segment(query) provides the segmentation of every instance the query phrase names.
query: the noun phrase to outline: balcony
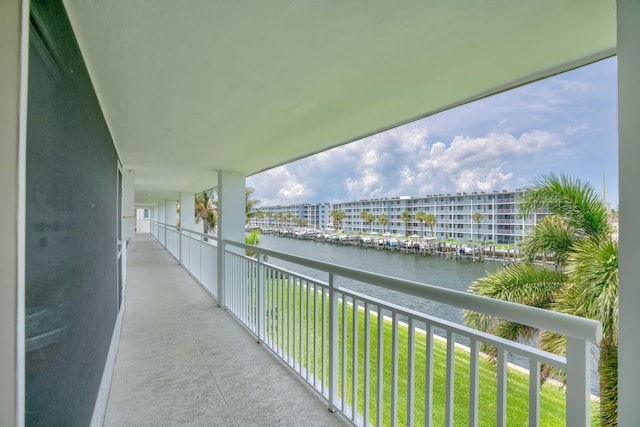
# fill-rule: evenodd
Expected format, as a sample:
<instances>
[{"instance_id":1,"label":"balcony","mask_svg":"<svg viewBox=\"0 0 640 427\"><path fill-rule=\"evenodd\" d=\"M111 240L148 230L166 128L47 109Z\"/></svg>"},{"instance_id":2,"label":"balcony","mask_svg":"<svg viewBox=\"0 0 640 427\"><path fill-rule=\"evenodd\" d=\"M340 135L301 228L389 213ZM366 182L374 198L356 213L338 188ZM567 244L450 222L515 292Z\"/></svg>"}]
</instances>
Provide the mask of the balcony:
<instances>
[{"instance_id":1,"label":"balcony","mask_svg":"<svg viewBox=\"0 0 640 427\"><path fill-rule=\"evenodd\" d=\"M104 426L134 425L252 425L299 424L302 416L318 425L350 425L340 414L328 412L326 403L295 375L290 375L285 365L259 344L254 337L212 299L207 293L149 234L139 236L130 244L127 293L125 313Z\"/></svg>"},{"instance_id":2,"label":"balcony","mask_svg":"<svg viewBox=\"0 0 640 427\"><path fill-rule=\"evenodd\" d=\"M144 292L130 287L127 304L158 302L158 309L146 309L135 322L135 330L127 332L127 321L133 322L134 311L127 306L123 337L118 362L134 372L133 380L116 365L112 395L107 414L107 425L119 423L115 416L143 407L121 391L146 394L155 387L163 390L161 403L151 403L151 415L140 414L141 420L177 405L196 405L182 396L194 395L206 402L232 401L221 415L248 421L263 411L273 420L294 420L296 409L286 412L272 409L290 398L280 394L280 382L296 384L295 399L290 407L304 407L305 418L329 424L349 421L356 425L370 425L422 424L425 417L433 419L434 425L454 425L454 403L465 399L465 424L478 425L478 419L505 426L513 408L511 371L508 367L509 355L518 355L529 369L525 424L547 425L538 373L541 364L550 364L566 372L566 425L587 425L590 421L590 346L600 339L601 327L598 322L334 265L226 240L221 242L199 233L154 222L150 231L226 310L221 310L185 274L180 281L170 278L181 270L150 240L135 242L131 257L163 257L162 266L144 273L154 278L189 283L188 294L181 296L182 289L167 289L168 295L160 297L164 287L155 286ZM555 355L346 289L335 284L336 277L343 277L511 320L567 335L567 358ZM484 358L481 348L484 343L497 348L497 359L490 383L479 374ZM326 273L327 281L315 279L277 265L279 260ZM149 354L155 343L169 356L158 361L160 369L148 376ZM493 407L478 403L488 388L495 394ZM127 350L143 367L122 361ZM190 313L179 312L175 302L182 297ZM168 373L167 366L179 366L184 375ZM436 389L444 390L444 401L434 399ZM136 284L138 272L134 264L129 273ZM434 368L437 358L444 358L444 369ZM244 255L247 249L257 252L257 258ZM155 310L160 319L145 321ZM181 356L193 356L196 362L184 362ZM166 352L165 343L176 345L175 350ZM466 353L468 362L460 363L460 352ZM146 328L153 323L159 336ZM203 318L194 321L196 308ZM175 383L173 392L162 387ZM244 333L233 318L246 327ZM175 352L180 357L176 360L168 357ZM264 396L278 396L269 402ZM185 415L196 410L183 410Z\"/></svg>"}]
</instances>

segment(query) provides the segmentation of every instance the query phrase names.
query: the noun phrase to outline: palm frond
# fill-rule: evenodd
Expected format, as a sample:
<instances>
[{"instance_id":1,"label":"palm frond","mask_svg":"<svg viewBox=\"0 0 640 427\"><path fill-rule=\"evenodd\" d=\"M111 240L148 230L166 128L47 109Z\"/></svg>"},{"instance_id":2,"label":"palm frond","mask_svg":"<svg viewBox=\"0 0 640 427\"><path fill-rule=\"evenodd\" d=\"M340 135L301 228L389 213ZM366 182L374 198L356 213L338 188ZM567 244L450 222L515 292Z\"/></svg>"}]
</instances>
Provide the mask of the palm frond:
<instances>
[{"instance_id":1,"label":"palm frond","mask_svg":"<svg viewBox=\"0 0 640 427\"><path fill-rule=\"evenodd\" d=\"M543 350L554 354L562 356L566 355L566 338L564 335L548 331L541 331L538 338L538 347ZM566 384L566 372L558 369L550 365L541 365L540 372L540 381L543 382L551 378Z\"/></svg>"},{"instance_id":2,"label":"palm frond","mask_svg":"<svg viewBox=\"0 0 640 427\"><path fill-rule=\"evenodd\" d=\"M570 226L587 236L595 238L607 235L610 230L607 212L601 200L591 185L575 178L571 178L563 174L559 175L551 174L540 176L534 181L534 185L525 193L520 208L522 215L529 215L540 209L547 208L550 213L561 216L566 219Z\"/></svg>"},{"instance_id":3,"label":"palm frond","mask_svg":"<svg viewBox=\"0 0 640 427\"><path fill-rule=\"evenodd\" d=\"M564 264L571 248L579 239L573 228L569 226L563 218L557 215L551 215L542 219L533 230L533 233L526 238L520 247L521 252L524 258L529 262L533 262L537 255L547 256L552 253L557 264Z\"/></svg>"},{"instance_id":4,"label":"palm frond","mask_svg":"<svg viewBox=\"0 0 640 427\"><path fill-rule=\"evenodd\" d=\"M469 289L471 293L505 301L513 302L546 309L550 308L559 293L565 288L566 276L561 272L545 270L528 264L517 264L503 268L474 282ZM494 317L484 314L466 310L463 314L465 324L475 329L481 330L508 339L519 341L532 339L535 335L536 329L530 327Z\"/></svg>"},{"instance_id":5,"label":"palm frond","mask_svg":"<svg viewBox=\"0 0 640 427\"><path fill-rule=\"evenodd\" d=\"M477 295L481 295L496 299L518 303L543 308L549 308L557 293L564 288L566 280L566 275L558 271L550 271L528 264L516 264L498 270L476 281L470 286L469 291Z\"/></svg>"},{"instance_id":6,"label":"palm frond","mask_svg":"<svg viewBox=\"0 0 640 427\"><path fill-rule=\"evenodd\" d=\"M558 310L572 314L601 321L603 325L603 338L617 345L618 317L618 243L610 238L597 242L587 239L577 244L569 257L567 271L569 286L566 293L562 299L558 301Z\"/></svg>"}]
</instances>

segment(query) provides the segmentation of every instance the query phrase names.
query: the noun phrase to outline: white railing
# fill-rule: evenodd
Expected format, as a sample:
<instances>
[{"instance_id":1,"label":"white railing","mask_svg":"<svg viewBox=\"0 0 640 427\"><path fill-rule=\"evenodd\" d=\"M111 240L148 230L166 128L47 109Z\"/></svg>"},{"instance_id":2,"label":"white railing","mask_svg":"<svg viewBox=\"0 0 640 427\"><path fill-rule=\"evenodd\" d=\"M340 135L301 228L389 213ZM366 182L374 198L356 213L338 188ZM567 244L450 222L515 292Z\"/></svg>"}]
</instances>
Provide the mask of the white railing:
<instances>
[{"instance_id":1,"label":"white railing","mask_svg":"<svg viewBox=\"0 0 640 427\"><path fill-rule=\"evenodd\" d=\"M534 426L547 423L541 416L540 405L541 399L539 373L541 364L551 365L566 372L566 426L590 425L590 344L599 342L602 332L599 322L377 274L224 240L223 305L302 378L326 398L331 409L341 411L357 425L437 424L454 425L454 402L468 398L468 425L477 426L479 420L495 419L495 425L506 426L509 397L507 355L513 354L528 360L529 371L528 400L528 424ZM567 337L567 357L562 357L386 302L336 285L336 277L343 277L509 320L536 328L558 332ZM265 256L286 261L327 273L327 282L295 273L265 261ZM497 348L493 380L480 379L483 354L480 350L484 344ZM480 397L490 388L495 395L489 414ZM456 340L462 337L470 343L466 351L467 362L460 362L466 350L457 350ZM436 388L444 390L444 402L435 402L434 396L443 396ZM244 255L245 250L257 252L257 259ZM460 371L464 367L464 385L460 385Z\"/></svg>"},{"instance_id":2,"label":"white railing","mask_svg":"<svg viewBox=\"0 0 640 427\"><path fill-rule=\"evenodd\" d=\"M182 229L181 260L182 265L186 268L197 281L202 284L213 297L217 299L218 295L217 282L217 276L218 272L217 263L217 238L210 235L197 232L192 230Z\"/></svg>"},{"instance_id":3,"label":"white railing","mask_svg":"<svg viewBox=\"0 0 640 427\"><path fill-rule=\"evenodd\" d=\"M151 233L183 266L214 298L218 298L217 276L218 272L217 251L217 237L191 230L181 228L155 221L151 221Z\"/></svg>"}]
</instances>

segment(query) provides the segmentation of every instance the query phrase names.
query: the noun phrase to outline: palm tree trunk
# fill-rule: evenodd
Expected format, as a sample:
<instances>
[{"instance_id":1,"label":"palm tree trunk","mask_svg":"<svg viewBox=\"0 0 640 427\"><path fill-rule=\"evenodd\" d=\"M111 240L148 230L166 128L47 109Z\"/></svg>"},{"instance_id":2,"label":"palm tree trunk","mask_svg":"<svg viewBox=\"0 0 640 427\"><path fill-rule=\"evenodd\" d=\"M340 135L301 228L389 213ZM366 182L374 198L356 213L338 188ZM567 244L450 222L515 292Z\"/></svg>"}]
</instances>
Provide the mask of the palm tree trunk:
<instances>
[{"instance_id":1,"label":"palm tree trunk","mask_svg":"<svg viewBox=\"0 0 640 427\"><path fill-rule=\"evenodd\" d=\"M612 343L611 340L603 339L600 344L600 357L598 369L600 380L600 394L601 426L618 426L618 411L617 413L618 403L618 350L617 345Z\"/></svg>"}]
</instances>

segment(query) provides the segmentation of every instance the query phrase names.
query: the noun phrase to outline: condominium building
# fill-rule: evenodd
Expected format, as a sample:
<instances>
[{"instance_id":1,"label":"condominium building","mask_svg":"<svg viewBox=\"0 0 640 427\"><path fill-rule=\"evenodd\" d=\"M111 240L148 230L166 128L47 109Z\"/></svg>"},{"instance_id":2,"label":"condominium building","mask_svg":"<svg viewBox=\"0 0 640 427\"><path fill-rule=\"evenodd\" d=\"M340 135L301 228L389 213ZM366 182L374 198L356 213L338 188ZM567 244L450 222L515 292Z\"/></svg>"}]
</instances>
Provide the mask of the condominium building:
<instances>
[{"instance_id":1,"label":"condominium building","mask_svg":"<svg viewBox=\"0 0 640 427\"><path fill-rule=\"evenodd\" d=\"M291 218L307 219L309 227L322 229L333 221L329 213L333 210L346 212L342 222L333 226L354 233L387 233L405 236L414 235L421 237L435 237L440 240L452 239L462 241L506 243L511 244L521 242L530 229L545 213L539 213L526 217L520 216L519 205L525 190L517 189L512 191L479 192L429 195L421 197L404 196L400 197L370 199L330 204L275 206L261 209L266 212L287 214L291 212ZM419 211L435 217L435 224L431 226L415 217ZM255 221L257 226L278 225L272 220L266 218ZM363 211L374 215L374 221L368 222L361 215ZM317 212L318 221L311 221L310 212ZM386 215L387 223L383 224L380 220L382 214ZM286 221L279 225L290 224Z\"/></svg>"},{"instance_id":2,"label":"condominium building","mask_svg":"<svg viewBox=\"0 0 640 427\"><path fill-rule=\"evenodd\" d=\"M283 205L279 205L258 209L262 213L253 217L250 222L250 227L257 227L292 226L301 219L306 227L317 229L324 229L331 224L332 218L330 217L331 207L331 203L304 203L306 204Z\"/></svg>"}]
</instances>

